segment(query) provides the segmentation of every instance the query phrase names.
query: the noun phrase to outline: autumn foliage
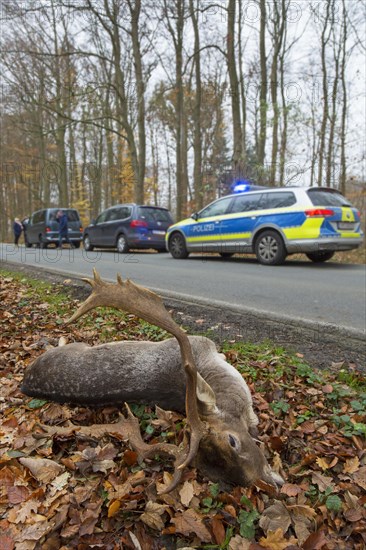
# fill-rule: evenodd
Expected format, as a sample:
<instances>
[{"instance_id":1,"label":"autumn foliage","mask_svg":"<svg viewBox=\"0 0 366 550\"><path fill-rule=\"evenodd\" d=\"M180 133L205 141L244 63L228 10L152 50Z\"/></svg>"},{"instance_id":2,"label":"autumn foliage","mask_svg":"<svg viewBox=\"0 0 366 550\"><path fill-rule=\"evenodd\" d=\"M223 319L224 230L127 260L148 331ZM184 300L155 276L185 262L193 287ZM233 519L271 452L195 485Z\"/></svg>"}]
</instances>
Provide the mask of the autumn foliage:
<instances>
[{"instance_id":1,"label":"autumn foliage","mask_svg":"<svg viewBox=\"0 0 366 550\"><path fill-rule=\"evenodd\" d=\"M42 430L42 425L66 425L69 420L76 424L88 425L112 422L117 419L119 410L111 407L100 409L62 405L29 398L20 393L19 386L27 366L50 345L56 345L60 337L92 344L110 339L157 337L157 332L150 331L133 316L95 311L76 326L65 329L61 317L74 311L77 302L54 287L19 279L16 275L3 274L0 279L0 330L2 335L0 347L1 402L0 437L0 550L65 549L140 549L211 548L235 550L317 550L362 550L366 544L366 464L365 441L366 405L365 378L351 365L333 365L333 373L321 373L310 368L301 357L269 349L267 353L244 353L241 343L224 346L227 359L241 371L252 389L255 408L260 420L259 435L274 468L285 477L286 483L278 492L263 484L245 489L237 486L226 492L202 477L192 467L185 472L182 484L170 494L160 494L171 478L171 463L159 457L142 463L126 443L109 434L101 439L97 429L87 438L71 432L51 437ZM185 420L175 412L153 411L143 406L134 406L133 411L139 417L141 430L147 442L163 441L180 442Z\"/></svg>"}]
</instances>

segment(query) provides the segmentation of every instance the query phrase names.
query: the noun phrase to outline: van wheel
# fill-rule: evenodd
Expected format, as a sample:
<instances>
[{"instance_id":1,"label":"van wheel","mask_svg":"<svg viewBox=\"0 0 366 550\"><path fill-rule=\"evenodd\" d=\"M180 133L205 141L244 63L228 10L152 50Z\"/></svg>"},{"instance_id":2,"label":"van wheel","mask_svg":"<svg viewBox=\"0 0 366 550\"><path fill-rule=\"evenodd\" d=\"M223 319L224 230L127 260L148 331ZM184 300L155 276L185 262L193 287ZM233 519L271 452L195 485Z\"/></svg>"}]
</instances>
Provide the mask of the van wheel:
<instances>
[{"instance_id":1,"label":"van wheel","mask_svg":"<svg viewBox=\"0 0 366 550\"><path fill-rule=\"evenodd\" d=\"M259 235L255 242L255 253L259 262L264 265L279 265L283 263L287 254L285 246L281 236L277 232L270 230L266 230Z\"/></svg>"},{"instance_id":2,"label":"van wheel","mask_svg":"<svg viewBox=\"0 0 366 550\"><path fill-rule=\"evenodd\" d=\"M39 237L39 248L44 249L46 249L48 245L48 244L43 238L42 234L40 234Z\"/></svg>"},{"instance_id":3,"label":"van wheel","mask_svg":"<svg viewBox=\"0 0 366 550\"><path fill-rule=\"evenodd\" d=\"M187 250L184 237L179 233L173 233L169 240L169 251L173 257L173 258L178 259L183 259L187 258L189 254Z\"/></svg>"},{"instance_id":4,"label":"van wheel","mask_svg":"<svg viewBox=\"0 0 366 550\"><path fill-rule=\"evenodd\" d=\"M25 247L28 248L32 248L33 245L31 243L30 244L26 238L25 240Z\"/></svg>"},{"instance_id":5,"label":"van wheel","mask_svg":"<svg viewBox=\"0 0 366 550\"><path fill-rule=\"evenodd\" d=\"M83 241L84 249L87 251L93 251L94 247L91 245L89 236L87 234L85 237L84 235Z\"/></svg>"},{"instance_id":6,"label":"van wheel","mask_svg":"<svg viewBox=\"0 0 366 550\"><path fill-rule=\"evenodd\" d=\"M333 251L323 251L325 252L321 252L307 253L306 255L311 261L317 263L324 262L329 260L334 256L335 252Z\"/></svg>"},{"instance_id":7,"label":"van wheel","mask_svg":"<svg viewBox=\"0 0 366 550\"><path fill-rule=\"evenodd\" d=\"M117 244L116 244L118 252L122 254L127 253L129 249L126 238L124 234L120 234L117 239Z\"/></svg>"}]
</instances>

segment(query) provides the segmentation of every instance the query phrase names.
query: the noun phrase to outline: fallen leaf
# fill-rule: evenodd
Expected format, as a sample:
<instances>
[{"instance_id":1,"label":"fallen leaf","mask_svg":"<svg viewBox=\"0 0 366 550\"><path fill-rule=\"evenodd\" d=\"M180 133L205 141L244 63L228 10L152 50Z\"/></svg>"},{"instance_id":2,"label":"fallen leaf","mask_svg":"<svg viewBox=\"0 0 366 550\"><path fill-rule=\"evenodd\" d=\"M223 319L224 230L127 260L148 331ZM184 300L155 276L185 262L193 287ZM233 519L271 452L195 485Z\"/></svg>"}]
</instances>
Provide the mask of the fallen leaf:
<instances>
[{"instance_id":1,"label":"fallen leaf","mask_svg":"<svg viewBox=\"0 0 366 550\"><path fill-rule=\"evenodd\" d=\"M59 465L58 463L52 460L46 459L25 457L23 458L19 458L19 462L24 466L28 468L34 477L39 481L44 483L48 483L54 479L60 472L64 471L64 467Z\"/></svg>"},{"instance_id":2,"label":"fallen leaf","mask_svg":"<svg viewBox=\"0 0 366 550\"><path fill-rule=\"evenodd\" d=\"M47 534L55 530L65 521L67 514L69 506L67 505L61 507L57 514L48 520L38 522L32 525L26 527L21 530L15 538L16 542L33 541L37 541ZM18 547L18 543L16 546Z\"/></svg>"},{"instance_id":3,"label":"fallen leaf","mask_svg":"<svg viewBox=\"0 0 366 550\"><path fill-rule=\"evenodd\" d=\"M94 531L96 525L98 521L103 502L101 498L95 502L89 503L86 511L81 525L79 529L79 536L81 537L85 535L92 535Z\"/></svg>"},{"instance_id":4,"label":"fallen leaf","mask_svg":"<svg viewBox=\"0 0 366 550\"><path fill-rule=\"evenodd\" d=\"M193 484L186 480L179 492L182 504L186 507L188 507L194 495L194 491Z\"/></svg>"},{"instance_id":5,"label":"fallen leaf","mask_svg":"<svg viewBox=\"0 0 366 550\"><path fill-rule=\"evenodd\" d=\"M14 540L10 537L5 535L0 535L0 546L1 550L12 550L15 548L15 544Z\"/></svg>"},{"instance_id":6,"label":"fallen leaf","mask_svg":"<svg viewBox=\"0 0 366 550\"><path fill-rule=\"evenodd\" d=\"M285 534L291 523L291 518L289 513L287 509L283 503L279 501L275 501L275 503L264 510L259 521L259 524L266 534L270 532L277 532L280 527L283 533Z\"/></svg>"},{"instance_id":7,"label":"fallen leaf","mask_svg":"<svg viewBox=\"0 0 366 550\"><path fill-rule=\"evenodd\" d=\"M17 504L21 503L25 501L29 498L29 490L24 486L11 486L13 487L8 487L7 491L9 503L14 505Z\"/></svg>"},{"instance_id":8,"label":"fallen leaf","mask_svg":"<svg viewBox=\"0 0 366 550\"><path fill-rule=\"evenodd\" d=\"M308 518L304 516L294 515L292 518L292 525L294 529L300 548L302 543L308 538L312 530L313 525L313 521Z\"/></svg>"},{"instance_id":9,"label":"fallen leaf","mask_svg":"<svg viewBox=\"0 0 366 550\"><path fill-rule=\"evenodd\" d=\"M108 508L108 518L113 517L116 515L119 510L121 506L121 502L118 500L116 500L110 504Z\"/></svg>"},{"instance_id":10,"label":"fallen leaf","mask_svg":"<svg viewBox=\"0 0 366 550\"><path fill-rule=\"evenodd\" d=\"M318 486L318 487L321 492L325 492L325 491L328 487L333 486L332 481L333 481L332 477L322 475L317 472L313 472L312 475L312 483Z\"/></svg>"},{"instance_id":11,"label":"fallen leaf","mask_svg":"<svg viewBox=\"0 0 366 550\"><path fill-rule=\"evenodd\" d=\"M296 496L304 491L302 489L300 486L294 484L286 483L281 487L281 493L286 495L290 497Z\"/></svg>"},{"instance_id":12,"label":"fallen leaf","mask_svg":"<svg viewBox=\"0 0 366 550\"><path fill-rule=\"evenodd\" d=\"M316 460L316 462L320 468L324 471L328 469L329 469L329 463L326 461L327 460L321 457L318 457Z\"/></svg>"},{"instance_id":13,"label":"fallen leaf","mask_svg":"<svg viewBox=\"0 0 366 550\"><path fill-rule=\"evenodd\" d=\"M40 507L40 502L36 502L38 501L31 499L26 502L17 510L15 520L14 518L14 523L25 523L26 519L32 514L38 513L37 512L39 505Z\"/></svg>"},{"instance_id":14,"label":"fallen leaf","mask_svg":"<svg viewBox=\"0 0 366 550\"><path fill-rule=\"evenodd\" d=\"M141 546L138 539L137 539L136 535L135 535L130 531L129 530L129 535L133 544L135 548L135 550L142 550Z\"/></svg>"},{"instance_id":15,"label":"fallen leaf","mask_svg":"<svg viewBox=\"0 0 366 550\"><path fill-rule=\"evenodd\" d=\"M153 529L161 531L164 527L164 522L161 516L166 512L167 506L156 503L149 501L146 505L144 513L139 517L143 522Z\"/></svg>"},{"instance_id":16,"label":"fallen leaf","mask_svg":"<svg viewBox=\"0 0 366 550\"><path fill-rule=\"evenodd\" d=\"M259 541L261 545L270 550L285 550L289 545L297 543L297 539L291 536L290 539L285 539L283 531L280 527L275 531L270 531L267 533L267 537L262 537Z\"/></svg>"},{"instance_id":17,"label":"fallen leaf","mask_svg":"<svg viewBox=\"0 0 366 550\"><path fill-rule=\"evenodd\" d=\"M215 516L212 520L211 526L216 544L217 544L221 546L224 542L226 537L226 533L225 528L220 518L221 517Z\"/></svg>"},{"instance_id":18,"label":"fallen leaf","mask_svg":"<svg viewBox=\"0 0 366 550\"><path fill-rule=\"evenodd\" d=\"M356 455L355 457L346 460L346 461L344 465L343 472L352 474L359 470L360 464L359 459Z\"/></svg>"},{"instance_id":19,"label":"fallen leaf","mask_svg":"<svg viewBox=\"0 0 366 550\"><path fill-rule=\"evenodd\" d=\"M156 427L159 427L164 430L173 426L175 421L179 419L179 415L175 412L170 411L161 409L160 407L156 406L155 411L157 418L152 420L151 424Z\"/></svg>"},{"instance_id":20,"label":"fallen leaf","mask_svg":"<svg viewBox=\"0 0 366 550\"><path fill-rule=\"evenodd\" d=\"M296 515L303 516L307 518L311 519L315 518L317 514L315 510L314 509L307 505L288 505L287 508L290 513Z\"/></svg>"},{"instance_id":21,"label":"fallen leaf","mask_svg":"<svg viewBox=\"0 0 366 550\"><path fill-rule=\"evenodd\" d=\"M244 538L239 535L237 535L231 539L229 543L229 550L250 550L250 549L252 542Z\"/></svg>"},{"instance_id":22,"label":"fallen leaf","mask_svg":"<svg viewBox=\"0 0 366 550\"><path fill-rule=\"evenodd\" d=\"M325 546L328 542L326 538L323 530L320 530L316 532L311 534L308 538L303 544L303 547L302 545L303 550L319 550Z\"/></svg>"},{"instance_id":23,"label":"fallen leaf","mask_svg":"<svg viewBox=\"0 0 366 550\"><path fill-rule=\"evenodd\" d=\"M211 542L211 535L206 527L203 522L203 516L194 510L192 509L188 509L171 520L174 524L177 532L182 534L188 536L193 532L202 542Z\"/></svg>"},{"instance_id":24,"label":"fallen leaf","mask_svg":"<svg viewBox=\"0 0 366 550\"><path fill-rule=\"evenodd\" d=\"M134 451L128 449L124 452L123 457L123 459L125 463L129 466L132 466L137 463L138 459L138 453Z\"/></svg>"}]
</instances>

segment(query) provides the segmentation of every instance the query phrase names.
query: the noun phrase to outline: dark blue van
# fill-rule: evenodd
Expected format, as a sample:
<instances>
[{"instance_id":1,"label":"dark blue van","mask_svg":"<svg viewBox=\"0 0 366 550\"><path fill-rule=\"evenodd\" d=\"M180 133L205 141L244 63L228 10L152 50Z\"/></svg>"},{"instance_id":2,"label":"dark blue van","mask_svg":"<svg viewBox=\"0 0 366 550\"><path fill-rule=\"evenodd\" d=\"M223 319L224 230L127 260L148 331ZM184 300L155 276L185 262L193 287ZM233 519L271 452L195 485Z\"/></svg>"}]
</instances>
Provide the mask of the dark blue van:
<instances>
[{"instance_id":1,"label":"dark blue van","mask_svg":"<svg viewBox=\"0 0 366 550\"><path fill-rule=\"evenodd\" d=\"M83 240L85 250L93 250L94 247L103 248L117 248L118 252L125 253L130 249L154 249L160 252L166 252L165 238L168 227L173 224L173 220L169 211L164 208L153 206L130 204L120 204L111 207L102 212L89 226L85 228Z\"/></svg>"},{"instance_id":2,"label":"dark blue van","mask_svg":"<svg viewBox=\"0 0 366 550\"><path fill-rule=\"evenodd\" d=\"M35 245L41 248L46 248L50 244L58 245L59 237L59 224L56 218L57 213L60 209L67 215L68 223L68 235L70 240L75 248L79 248L82 240L83 230L78 210L70 208L49 208L35 211L24 225L24 231L25 245L28 247Z\"/></svg>"}]
</instances>

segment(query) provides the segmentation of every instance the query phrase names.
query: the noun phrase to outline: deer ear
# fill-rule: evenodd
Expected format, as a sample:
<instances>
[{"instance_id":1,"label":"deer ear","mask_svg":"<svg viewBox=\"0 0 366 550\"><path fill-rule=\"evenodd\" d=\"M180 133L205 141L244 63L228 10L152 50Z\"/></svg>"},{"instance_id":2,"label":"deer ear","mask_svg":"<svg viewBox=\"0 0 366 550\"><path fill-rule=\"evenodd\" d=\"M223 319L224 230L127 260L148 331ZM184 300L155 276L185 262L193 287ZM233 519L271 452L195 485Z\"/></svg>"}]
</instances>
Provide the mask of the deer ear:
<instances>
[{"instance_id":1,"label":"deer ear","mask_svg":"<svg viewBox=\"0 0 366 550\"><path fill-rule=\"evenodd\" d=\"M211 387L202 377L198 372L197 374L197 387L196 394L200 413L205 416L214 413L216 409L216 401L215 394Z\"/></svg>"}]
</instances>

